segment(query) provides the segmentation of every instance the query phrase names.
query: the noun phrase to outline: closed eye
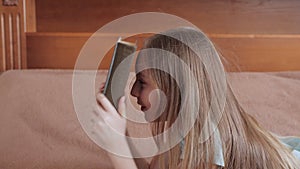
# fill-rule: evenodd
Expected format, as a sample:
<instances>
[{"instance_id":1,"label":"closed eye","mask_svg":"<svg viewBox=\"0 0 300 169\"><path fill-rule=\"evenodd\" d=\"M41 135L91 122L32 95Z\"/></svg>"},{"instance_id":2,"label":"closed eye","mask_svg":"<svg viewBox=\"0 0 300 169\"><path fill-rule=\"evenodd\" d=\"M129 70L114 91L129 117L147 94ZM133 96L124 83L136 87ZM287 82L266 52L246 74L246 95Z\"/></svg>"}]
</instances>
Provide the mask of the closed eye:
<instances>
[{"instance_id":1,"label":"closed eye","mask_svg":"<svg viewBox=\"0 0 300 169\"><path fill-rule=\"evenodd\" d=\"M137 83L141 91L142 90L143 90L146 85L146 82L140 79L137 79Z\"/></svg>"},{"instance_id":2,"label":"closed eye","mask_svg":"<svg viewBox=\"0 0 300 169\"><path fill-rule=\"evenodd\" d=\"M146 84L146 82L140 79L138 79L138 82L141 84Z\"/></svg>"}]
</instances>

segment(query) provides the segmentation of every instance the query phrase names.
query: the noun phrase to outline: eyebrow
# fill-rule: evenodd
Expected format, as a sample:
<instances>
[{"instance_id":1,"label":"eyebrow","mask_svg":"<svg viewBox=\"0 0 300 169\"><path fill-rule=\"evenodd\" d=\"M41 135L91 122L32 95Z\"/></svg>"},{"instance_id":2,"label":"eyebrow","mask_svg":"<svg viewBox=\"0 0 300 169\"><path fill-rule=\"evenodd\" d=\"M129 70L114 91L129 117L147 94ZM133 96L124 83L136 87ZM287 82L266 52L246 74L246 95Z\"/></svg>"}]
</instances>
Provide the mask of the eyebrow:
<instances>
[{"instance_id":1,"label":"eyebrow","mask_svg":"<svg viewBox=\"0 0 300 169\"><path fill-rule=\"evenodd\" d=\"M145 78L145 75L141 72L139 72L136 76L140 78Z\"/></svg>"}]
</instances>

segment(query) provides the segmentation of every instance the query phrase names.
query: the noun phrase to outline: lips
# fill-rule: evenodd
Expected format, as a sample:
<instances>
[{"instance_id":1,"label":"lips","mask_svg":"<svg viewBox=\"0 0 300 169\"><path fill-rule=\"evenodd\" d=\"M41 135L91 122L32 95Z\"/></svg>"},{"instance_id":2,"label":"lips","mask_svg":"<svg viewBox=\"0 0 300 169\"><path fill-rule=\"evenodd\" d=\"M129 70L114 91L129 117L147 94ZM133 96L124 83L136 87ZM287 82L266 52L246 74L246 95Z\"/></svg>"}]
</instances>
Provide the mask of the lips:
<instances>
[{"instance_id":1,"label":"lips","mask_svg":"<svg viewBox=\"0 0 300 169\"><path fill-rule=\"evenodd\" d=\"M145 106L141 106L141 110L144 111L146 110L146 107Z\"/></svg>"},{"instance_id":2,"label":"lips","mask_svg":"<svg viewBox=\"0 0 300 169\"><path fill-rule=\"evenodd\" d=\"M138 100L137 104L141 106L141 110L143 111L146 110L146 106L145 106L140 102Z\"/></svg>"}]
</instances>

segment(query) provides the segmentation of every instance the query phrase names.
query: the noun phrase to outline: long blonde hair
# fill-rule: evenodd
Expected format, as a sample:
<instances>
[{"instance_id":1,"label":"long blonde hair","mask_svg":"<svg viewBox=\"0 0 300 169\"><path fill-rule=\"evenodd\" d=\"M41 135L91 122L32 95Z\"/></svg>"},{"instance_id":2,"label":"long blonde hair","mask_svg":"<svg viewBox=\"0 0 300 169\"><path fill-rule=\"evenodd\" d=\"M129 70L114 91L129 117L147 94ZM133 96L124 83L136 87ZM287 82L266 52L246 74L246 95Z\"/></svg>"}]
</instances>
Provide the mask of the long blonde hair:
<instances>
[{"instance_id":1,"label":"long blonde hair","mask_svg":"<svg viewBox=\"0 0 300 169\"><path fill-rule=\"evenodd\" d=\"M180 162L181 168L188 169L204 168L203 169L213 168L213 159L216 151L214 146L216 139L214 135L202 142L198 142L201 136L201 132L207 119L211 116L220 115L221 118L216 122L208 120L208 124L215 124L220 134L221 141L225 166L218 168L238 169L242 168L261 169L265 168L284 169L294 169L300 166L299 162L286 147L281 144L274 136L260 126L255 119L246 113L239 103L231 89L230 84L226 81L226 88L224 106L211 103L215 93L223 89L211 87L211 82L220 80L214 77L218 77L219 71L213 71L208 73L207 66L211 66L212 70L221 70L223 65L218 63L220 57L214 46L204 33L198 30L184 27L175 29L159 34L153 36L145 42L144 49L156 48L164 50L176 55L188 66L193 75L191 76L179 66L172 63L163 54L158 61L152 62L152 64L162 64L167 65L167 70L182 80L177 81L165 71L154 69L150 69L150 75L157 84L157 85L166 95L168 101L165 111L166 115L160 117L159 122L153 123L152 127L154 136L161 133L168 128L170 128L178 116L180 111L183 111L183 117L187 119L185 123L193 123L193 127L183 137L185 145L182 153L179 143L168 152L168 160L163 155L159 155L160 167L172 169L177 168ZM195 91L198 96L200 105L198 107L194 105L195 95ZM198 55L196 51L191 50L190 45L198 51L205 51L204 54ZM205 65L202 59L210 60L211 65ZM191 81L196 81L197 86L193 85ZM185 155L183 159L179 159L181 155ZM190 44L185 44L181 41L188 42ZM192 112L197 112L195 117ZM179 133L183 131L176 131Z\"/></svg>"}]
</instances>

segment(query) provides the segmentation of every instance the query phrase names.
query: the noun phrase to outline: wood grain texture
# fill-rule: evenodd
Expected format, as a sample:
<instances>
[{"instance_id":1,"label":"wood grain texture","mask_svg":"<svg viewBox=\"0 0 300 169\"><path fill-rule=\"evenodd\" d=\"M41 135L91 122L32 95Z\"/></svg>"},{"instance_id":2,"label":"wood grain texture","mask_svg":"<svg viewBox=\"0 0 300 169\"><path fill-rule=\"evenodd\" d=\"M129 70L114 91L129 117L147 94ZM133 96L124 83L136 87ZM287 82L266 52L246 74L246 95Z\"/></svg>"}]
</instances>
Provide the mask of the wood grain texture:
<instances>
[{"instance_id":1,"label":"wood grain texture","mask_svg":"<svg viewBox=\"0 0 300 169\"><path fill-rule=\"evenodd\" d=\"M28 68L52 68L69 69L73 69L76 62L76 60L79 55L81 49L88 39L92 34L90 33L27 33L27 42L28 64ZM111 58L113 53L114 45L109 50L100 64L98 68L108 69L110 64ZM139 36L131 37L127 38L126 41L133 42L137 42L138 50L142 46L143 40L151 34L144 34ZM118 34L104 34L99 36L103 39L100 39L104 42L106 38L112 38L117 40L121 36ZM92 69L88 64L85 67L85 69ZM128 36L125 33L122 37Z\"/></svg>"},{"instance_id":2,"label":"wood grain texture","mask_svg":"<svg viewBox=\"0 0 300 169\"><path fill-rule=\"evenodd\" d=\"M26 32L34 32L38 31L36 29L36 8L35 4L36 0L25 0L26 4L24 5L26 5L25 10L24 12L26 16L25 17Z\"/></svg>"},{"instance_id":3,"label":"wood grain texture","mask_svg":"<svg viewBox=\"0 0 300 169\"><path fill-rule=\"evenodd\" d=\"M0 52L0 71L3 71L11 69L19 69L26 68L27 64L26 53L26 39L24 29L23 4L24 6L23 1L19 1L18 6L6 6L0 5L0 47L1 51Z\"/></svg>"},{"instance_id":4,"label":"wood grain texture","mask_svg":"<svg viewBox=\"0 0 300 169\"><path fill-rule=\"evenodd\" d=\"M234 71L260 71L264 72L271 71L285 71L300 70L300 38L290 38L276 37L270 38L266 37L246 38L242 38L237 37L233 38L212 38L212 39L222 52L224 56L228 61L228 69Z\"/></svg>"},{"instance_id":5,"label":"wood grain texture","mask_svg":"<svg viewBox=\"0 0 300 169\"><path fill-rule=\"evenodd\" d=\"M163 12L173 14L188 20L200 28L207 33L255 34L300 34L300 1L296 0L212 0L167 0L163 1L159 0L142 1L138 0L129 0L125 1L113 0L108 1L100 0L65 0L61 1L57 0L36 0L37 18L37 28L38 32L94 32L107 23L113 20L123 16L139 12Z\"/></svg>"},{"instance_id":6,"label":"wood grain texture","mask_svg":"<svg viewBox=\"0 0 300 169\"><path fill-rule=\"evenodd\" d=\"M277 71L300 70L300 1L296 0L224 0L191 0L187 1L179 0L172 0L161 1L157 0L145 1L132 0L126 1L121 1L115 0L109 1L89 0L88 2L83 0L66 0L62 1L52 0L35 0L36 12L36 23L37 33L27 33L28 64L29 68L59 68L70 69L74 68L76 60L82 47L91 34L104 25L120 17L139 12L163 12L173 14L188 20L206 32L220 50L225 59L224 64L229 71ZM100 68L108 69L112 53L112 47L100 65ZM105 37L116 38L121 35L106 34ZM137 36L139 44L147 36ZM91 65L87 64L84 68L89 69Z\"/></svg>"},{"instance_id":7,"label":"wood grain texture","mask_svg":"<svg viewBox=\"0 0 300 169\"><path fill-rule=\"evenodd\" d=\"M277 71L300 70L300 36L286 35L284 36L280 35L276 36L270 35L251 36L242 34L229 36L226 34L209 34L210 37L220 51L228 62L223 62L228 71L260 71L264 72L269 71ZM27 33L28 68L51 68L72 69L82 47L91 34L89 33ZM112 54L113 48L108 52L99 67L106 70L109 66ZM140 36L129 38L129 41L134 41L137 39L139 48L141 47L145 38L150 35L140 35ZM117 39L119 35L110 34L109 36ZM102 36L106 37L109 35L104 35Z\"/></svg>"}]
</instances>

